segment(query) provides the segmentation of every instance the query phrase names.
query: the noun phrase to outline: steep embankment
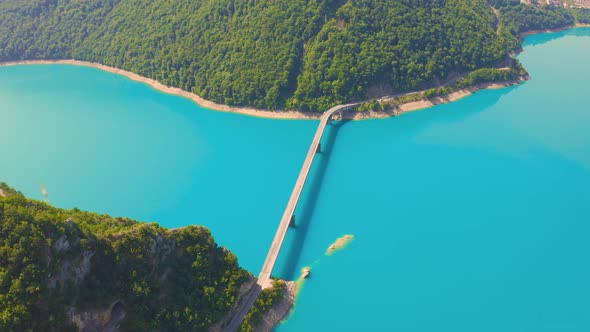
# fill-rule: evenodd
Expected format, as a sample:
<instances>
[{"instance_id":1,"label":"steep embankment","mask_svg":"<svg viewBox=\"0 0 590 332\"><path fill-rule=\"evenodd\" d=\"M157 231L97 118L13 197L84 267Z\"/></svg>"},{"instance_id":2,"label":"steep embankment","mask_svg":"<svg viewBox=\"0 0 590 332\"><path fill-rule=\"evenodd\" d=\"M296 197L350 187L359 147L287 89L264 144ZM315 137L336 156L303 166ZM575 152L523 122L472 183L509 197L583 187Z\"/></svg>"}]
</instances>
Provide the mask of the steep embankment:
<instances>
[{"instance_id":1,"label":"steep embankment","mask_svg":"<svg viewBox=\"0 0 590 332\"><path fill-rule=\"evenodd\" d=\"M517 34L523 29L548 28L573 23L573 17L563 9L549 7L513 6L507 1L490 1L500 12L500 21L486 0L415 1L411 0L304 0L282 1L269 0L251 1L217 0L83 0L74 2L61 0L28 0L20 2L0 0L1 23L0 28L0 61L47 59L74 59L100 63L129 71L196 94L220 104L245 105L267 109L289 108L315 111L328 109L331 105L435 86L456 74L501 65L508 51L518 46Z\"/></svg>"},{"instance_id":2,"label":"steep embankment","mask_svg":"<svg viewBox=\"0 0 590 332\"><path fill-rule=\"evenodd\" d=\"M0 182L0 331L73 331L86 329L107 330L118 325L125 331L203 331L222 319L235 303L241 287L253 277L239 267L235 256L215 243L208 230L202 227L193 226L175 230L167 230L153 223L142 223L124 218L115 218L77 210L63 210L38 201L30 200ZM268 311L268 307L263 307L260 312ZM277 292L277 301L283 296Z\"/></svg>"}]
</instances>

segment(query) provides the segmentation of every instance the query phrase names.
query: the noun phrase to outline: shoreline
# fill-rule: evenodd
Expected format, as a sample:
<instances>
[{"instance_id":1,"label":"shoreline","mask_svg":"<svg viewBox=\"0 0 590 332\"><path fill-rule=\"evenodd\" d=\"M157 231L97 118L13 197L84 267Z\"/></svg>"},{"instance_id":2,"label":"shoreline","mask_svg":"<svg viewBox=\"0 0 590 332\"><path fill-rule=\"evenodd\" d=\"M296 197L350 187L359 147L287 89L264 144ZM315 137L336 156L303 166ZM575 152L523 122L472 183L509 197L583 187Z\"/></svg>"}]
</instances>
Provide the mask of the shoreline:
<instances>
[{"instance_id":1,"label":"shoreline","mask_svg":"<svg viewBox=\"0 0 590 332\"><path fill-rule=\"evenodd\" d=\"M203 98L193 93L177 88L168 86L160 82L129 71L93 62L89 62L71 59L65 60L31 60L0 62L0 67L23 65L33 65L62 64L89 67L124 76L134 81L144 83L161 92L186 98L200 106L209 110L230 113L239 114L270 119L297 120L318 120L323 113L316 113L284 110L274 111L246 107L223 105ZM345 119L358 120L377 119L398 116L406 113L430 108L437 105L453 102L468 96L482 89L497 89L516 85L528 80L528 75L515 80L504 82L485 83L453 92L448 95L404 103L389 111L379 112L374 111L358 112L344 112L341 117ZM555 29L535 30L527 31L518 35L520 39L536 34L558 32L581 27L590 27L590 24L578 24ZM379 101L384 102L411 94L422 93L427 90L404 93L393 98L386 97L374 98ZM522 52L522 47L513 53L516 54ZM362 103L367 101L358 101Z\"/></svg>"},{"instance_id":2,"label":"shoreline","mask_svg":"<svg viewBox=\"0 0 590 332\"><path fill-rule=\"evenodd\" d=\"M294 307L297 290L299 288L295 281L285 281L285 285L283 289L283 299L274 305L265 313L264 313L262 318L255 328L255 331L262 332L271 332L275 326L279 325L290 314Z\"/></svg>"},{"instance_id":3,"label":"shoreline","mask_svg":"<svg viewBox=\"0 0 590 332\"><path fill-rule=\"evenodd\" d=\"M455 91L447 95L441 96L404 103L389 111L376 111L356 112L351 116L349 113L343 114L342 118L353 120L361 120L380 119L399 116L408 113L432 108L432 107L453 102L469 96L478 91L486 89L499 89L517 85L528 80L529 79L528 75L518 79L504 82L484 83L476 85L472 87ZM387 98L375 99L380 102L385 102L395 100L395 96L394 98ZM421 93L427 90L411 92L410 94Z\"/></svg>"},{"instance_id":4,"label":"shoreline","mask_svg":"<svg viewBox=\"0 0 590 332\"><path fill-rule=\"evenodd\" d=\"M258 109L247 107L232 106L219 104L205 99L193 93L177 88L168 86L158 81L140 75L132 72L98 63L69 59L62 60L28 60L18 61L0 62L0 67L4 67L22 65L43 65L62 64L80 66L93 68L124 76L134 81L144 83L161 92L173 95L184 97L191 100L200 106L213 111L242 114L251 116L274 119L319 119L322 113L307 113L295 111L274 111Z\"/></svg>"},{"instance_id":5,"label":"shoreline","mask_svg":"<svg viewBox=\"0 0 590 332\"><path fill-rule=\"evenodd\" d=\"M294 307L297 291L299 287L295 281L289 281L282 279L285 283L282 290L282 299L270 307L267 311L262 313L262 317L255 327L255 331L266 331L271 332L273 328L283 321L290 313ZM224 317L212 325L206 330L209 332L223 332L231 321L237 310L239 311L240 303L246 300L252 289L256 284L257 278L250 274L250 279L242 284L239 291L236 300Z\"/></svg>"},{"instance_id":6,"label":"shoreline","mask_svg":"<svg viewBox=\"0 0 590 332\"><path fill-rule=\"evenodd\" d=\"M531 30L523 32L518 35L521 40L526 37L537 34L546 33L551 33L564 31L575 28L586 27L590 27L590 24L579 23L575 23L577 24L561 27L562 28L551 29Z\"/></svg>"}]
</instances>

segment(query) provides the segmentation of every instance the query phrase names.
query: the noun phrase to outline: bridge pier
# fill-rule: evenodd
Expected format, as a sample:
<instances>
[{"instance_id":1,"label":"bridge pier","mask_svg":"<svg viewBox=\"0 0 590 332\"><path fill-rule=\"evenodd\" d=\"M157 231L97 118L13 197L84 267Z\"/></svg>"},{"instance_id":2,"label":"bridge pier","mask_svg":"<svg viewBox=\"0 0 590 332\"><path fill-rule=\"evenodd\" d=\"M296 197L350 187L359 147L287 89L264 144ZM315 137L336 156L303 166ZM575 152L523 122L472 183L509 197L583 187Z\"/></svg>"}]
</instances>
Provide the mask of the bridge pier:
<instances>
[{"instance_id":1,"label":"bridge pier","mask_svg":"<svg viewBox=\"0 0 590 332\"><path fill-rule=\"evenodd\" d=\"M322 152L321 149L321 141L320 144L319 142L316 150L316 153L321 153Z\"/></svg>"},{"instance_id":2,"label":"bridge pier","mask_svg":"<svg viewBox=\"0 0 590 332\"><path fill-rule=\"evenodd\" d=\"M294 228L296 226L295 223L295 215L293 214L291 218L289 223L289 227Z\"/></svg>"}]
</instances>

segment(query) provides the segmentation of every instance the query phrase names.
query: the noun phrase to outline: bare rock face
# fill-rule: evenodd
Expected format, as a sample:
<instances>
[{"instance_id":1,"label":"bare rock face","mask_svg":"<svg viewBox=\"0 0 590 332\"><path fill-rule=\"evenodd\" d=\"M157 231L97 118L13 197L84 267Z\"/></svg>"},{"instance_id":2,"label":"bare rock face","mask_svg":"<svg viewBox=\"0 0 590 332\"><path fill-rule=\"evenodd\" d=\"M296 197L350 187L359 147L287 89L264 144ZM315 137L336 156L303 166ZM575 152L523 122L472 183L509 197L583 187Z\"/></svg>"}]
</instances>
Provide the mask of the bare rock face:
<instances>
[{"instance_id":1,"label":"bare rock face","mask_svg":"<svg viewBox=\"0 0 590 332\"><path fill-rule=\"evenodd\" d=\"M126 309L124 305L121 301L118 301L113 303L109 309L105 309L103 310L99 309L84 311L80 311L74 308L69 308L67 312L67 319L77 327L80 332L119 332L118 323L126 316Z\"/></svg>"},{"instance_id":2,"label":"bare rock face","mask_svg":"<svg viewBox=\"0 0 590 332\"><path fill-rule=\"evenodd\" d=\"M66 235L62 235L54 244L53 246L55 251L59 254L59 253L67 251L70 249L70 244L68 240Z\"/></svg>"},{"instance_id":3,"label":"bare rock face","mask_svg":"<svg viewBox=\"0 0 590 332\"><path fill-rule=\"evenodd\" d=\"M285 285L283 288L283 297L281 301L273 306L263 315L262 320L255 328L255 332L269 332L288 315L294 304L297 287L297 283L293 281L285 281ZM235 314L236 308L238 308L240 303L246 296L256 282L256 278L252 277L249 281L243 284L239 293L238 299L228 314L219 322L209 328L208 332L219 332L224 331L225 326L229 323Z\"/></svg>"},{"instance_id":4,"label":"bare rock face","mask_svg":"<svg viewBox=\"0 0 590 332\"><path fill-rule=\"evenodd\" d=\"M224 318L209 328L208 332L220 332L224 331L225 326L229 323L235 314L238 307L238 304L242 302L249 293L251 289L256 283L257 279L251 275L249 280L243 284L240 288L237 298L237 300L232 308Z\"/></svg>"},{"instance_id":5,"label":"bare rock face","mask_svg":"<svg viewBox=\"0 0 590 332\"><path fill-rule=\"evenodd\" d=\"M103 309L81 310L73 306L66 308L66 317L69 322L75 326L82 332L115 332L119 331L119 322L126 317L127 310L123 300L116 300L109 308ZM49 277L48 287L51 289L64 289L70 283L78 285L90 274L92 267L92 259L96 252L88 250L83 250L80 254L72 258L65 260L59 262L59 267L55 274ZM171 254L175 247L174 241L166 241L164 237L158 235L151 247L150 256L156 260L163 260ZM79 245L80 239L69 239L64 235L54 242L51 251L56 255L47 255L50 261L58 256L71 250ZM163 278L170 271L165 271Z\"/></svg>"},{"instance_id":6,"label":"bare rock face","mask_svg":"<svg viewBox=\"0 0 590 332\"><path fill-rule=\"evenodd\" d=\"M91 260L95 253L91 251L85 250L80 257L73 261L66 261L61 264L59 270L55 276L50 277L48 287L52 289L58 287L65 287L66 281L70 280L76 284L83 280L91 271ZM69 245L66 239L62 246L62 248ZM57 241L56 244L61 241Z\"/></svg>"},{"instance_id":7,"label":"bare rock face","mask_svg":"<svg viewBox=\"0 0 590 332\"><path fill-rule=\"evenodd\" d=\"M292 308L294 304L297 285L294 281L287 281L283 289L283 299L278 303L272 307L269 311L264 314L261 322L256 326L255 330L258 332L271 332L274 327L286 317Z\"/></svg>"}]
</instances>

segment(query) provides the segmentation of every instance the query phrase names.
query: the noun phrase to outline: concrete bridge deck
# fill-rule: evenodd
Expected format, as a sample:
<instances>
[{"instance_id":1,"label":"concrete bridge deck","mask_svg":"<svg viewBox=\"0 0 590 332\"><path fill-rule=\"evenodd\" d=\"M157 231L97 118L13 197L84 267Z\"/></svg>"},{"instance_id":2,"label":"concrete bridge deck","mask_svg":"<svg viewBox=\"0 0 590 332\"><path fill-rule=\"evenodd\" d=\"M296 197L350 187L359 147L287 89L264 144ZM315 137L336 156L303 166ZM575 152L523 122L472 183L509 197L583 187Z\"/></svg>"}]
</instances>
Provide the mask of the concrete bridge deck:
<instances>
[{"instance_id":1,"label":"concrete bridge deck","mask_svg":"<svg viewBox=\"0 0 590 332\"><path fill-rule=\"evenodd\" d=\"M279 225L272 243L262 268L258 276L257 284L251 289L250 293L242 303L240 309L229 324L223 331L232 332L236 331L243 319L254 303L262 289L272 286L271 278L271 274L277 259L288 229L290 225L294 224L295 218L295 211L315 157L316 153L320 151L321 141L325 128L333 114L354 108L359 105L357 102L352 104L338 105L328 110L321 116L319 124L297 180Z\"/></svg>"},{"instance_id":2,"label":"concrete bridge deck","mask_svg":"<svg viewBox=\"0 0 590 332\"><path fill-rule=\"evenodd\" d=\"M297 180L279 225L273 241L263 266L258 276L258 284L263 288L270 286L269 284L272 271L277 259L289 226L295 221L295 211L315 157L316 153L320 151L321 140L326 126L332 115L339 112L355 107L358 104L348 104L334 107L325 112L322 116L314 137Z\"/></svg>"}]
</instances>

